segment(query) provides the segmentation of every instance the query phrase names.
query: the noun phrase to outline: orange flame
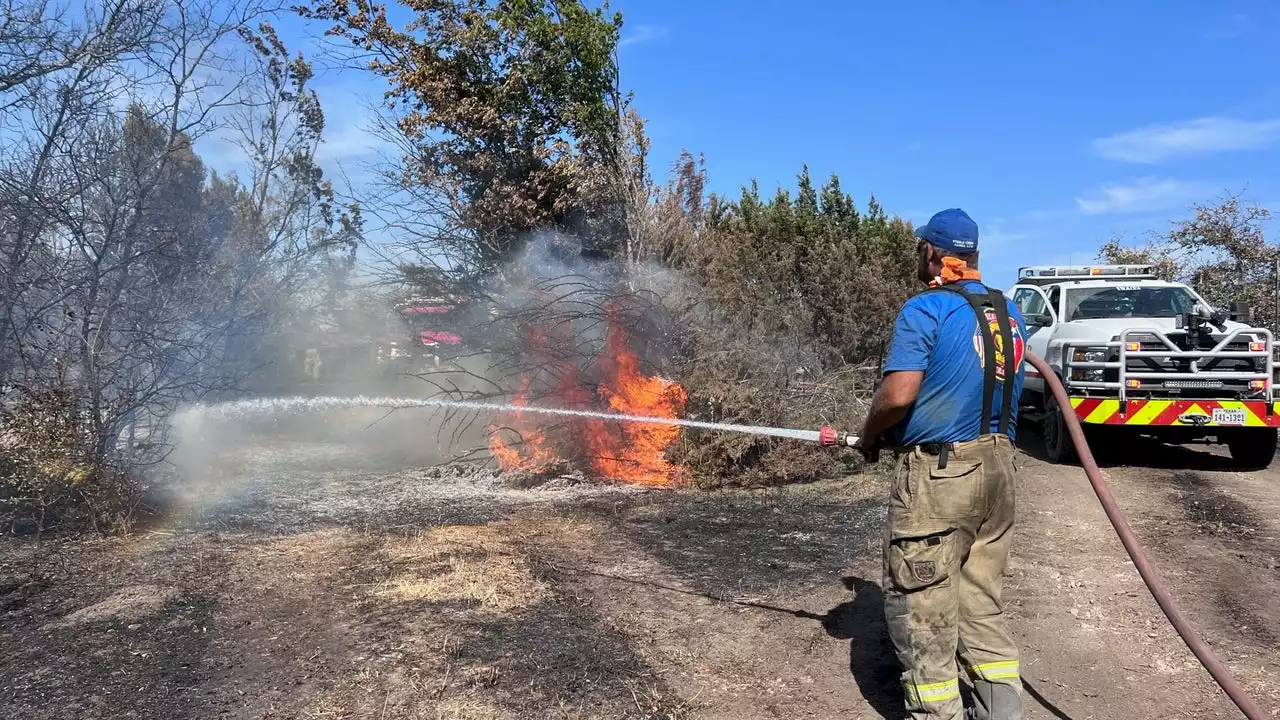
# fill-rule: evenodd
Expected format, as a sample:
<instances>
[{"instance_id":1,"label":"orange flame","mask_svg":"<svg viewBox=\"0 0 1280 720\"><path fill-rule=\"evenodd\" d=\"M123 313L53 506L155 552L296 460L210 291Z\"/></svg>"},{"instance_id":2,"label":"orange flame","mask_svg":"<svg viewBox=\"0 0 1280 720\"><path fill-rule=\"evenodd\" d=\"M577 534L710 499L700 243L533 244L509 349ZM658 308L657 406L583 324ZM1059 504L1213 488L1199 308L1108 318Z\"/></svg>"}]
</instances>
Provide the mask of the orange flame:
<instances>
[{"instance_id":1,"label":"orange flame","mask_svg":"<svg viewBox=\"0 0 1280 720\"><path fill-rule=\"evenodd\" d=\"M546 417L515 411L508 424L522 436L519 446L509 444L491 427L490 450L504 470L540 468L557 459L584 462L602 476L631 484L666 487L685 480L684 470L666 459L665 452L679 436L680 427L643 423L621 423L589 418L576 419L550 427ZM628 348L628 337L615 316L611 317L604 348L596 364L604 377L593 394L583 381L577 363L563 362L548 399L550 405L580 409L606 409L610 412L675 419L683 411L688 396L678 383L642 373L637 355ZM533 382L529 375L522 375L520 388L511 404L527 406ZM530 351L544 348L549 338L545 330L529 332ZM547 430L554 430L555 440Z\"/></svg>"},{"instance_id":2,"label":"orange flame","mask_svg":"<svg viewBox=\"0 0 1280 720\"><path fill-rule=\"evenodd\" d=\"M602 421L587 440L595 452L594 465L603 475L633 484L656 486L670 485L684 478L681 469L671 464L665 457L665 451L679 436L679 426L635 423L619 423L614 433L609 433ZM613 365L607 379L599 388L600 394L606 399L611 410L616 413L675 419L683 410L688 397L680 384L658 377L648 376L640 371L638 357L626 347L627 335L616 323L612 323L605 347L604 359Z\"/></svg>"},{"instance_id":3,"label":"orange flame","mask_svg":"<svg viewBox=\"0 0 1280 720\"><path fill-rule=\"evenodd\" d=\"M520 436L520 445L514 447L503 440L497 428L490 427L489 446L490 450L503 469L510 469L538 467L545 465L554 459L545 431L523 413L517 411L512 414L511 424ZM522 378L521 387L511 404L526 407L531 386L531 378L525 374Z\"/></svg>"}]
</instances>

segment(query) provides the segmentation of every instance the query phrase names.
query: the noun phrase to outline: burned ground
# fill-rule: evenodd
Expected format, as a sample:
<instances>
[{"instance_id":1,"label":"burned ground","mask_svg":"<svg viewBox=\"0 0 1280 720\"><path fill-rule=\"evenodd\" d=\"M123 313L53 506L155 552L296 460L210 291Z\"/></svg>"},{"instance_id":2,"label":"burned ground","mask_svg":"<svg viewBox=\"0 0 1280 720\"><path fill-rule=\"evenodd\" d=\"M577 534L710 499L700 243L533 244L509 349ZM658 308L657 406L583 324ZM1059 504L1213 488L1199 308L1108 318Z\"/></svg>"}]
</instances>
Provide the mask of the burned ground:
<instances>
[{"instance_id":1,"label":"burned ground","mask_svg":"<svg viewBox=\"0 0 1280 720\"><path fill-rule=\"evenodd\" d=\"M239 442L220 456L218 477L204 477L174 522L119 540L8 541L0 551L2 705L8 716L30 718L697 718L900 717L895 662L887 644L879 583L882 479L875 475L762 491L645 490L568 478L512 488L491 469L392 467L349 442ZM1023 651L1030 717L1233 717L1233 712L1164 621L1125 557L1078 471L1028 458L1021 469L1020 532L1007 577L1009 612ZM1113 489L1185 610L1266 708L1280 709L1270 681L1278 667L1275 556L1275 473L1176 472L1115 466L1107 470Z\"/></svg>"}]
</instances>

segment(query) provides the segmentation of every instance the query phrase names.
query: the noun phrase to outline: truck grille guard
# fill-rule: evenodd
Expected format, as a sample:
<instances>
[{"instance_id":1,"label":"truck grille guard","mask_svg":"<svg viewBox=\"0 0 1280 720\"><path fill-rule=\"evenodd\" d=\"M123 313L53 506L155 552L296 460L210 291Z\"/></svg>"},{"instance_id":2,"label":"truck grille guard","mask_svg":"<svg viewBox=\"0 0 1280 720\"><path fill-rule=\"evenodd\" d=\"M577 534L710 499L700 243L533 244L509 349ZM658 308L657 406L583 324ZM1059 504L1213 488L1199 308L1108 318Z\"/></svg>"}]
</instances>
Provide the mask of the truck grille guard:
<instances>
[{"instance_id":1,"label":"truck grille guard","mask_svg":"<svg viewBox=\"0 0 1280 720\"><path fill-rule=\"evenodd\" d=\"M1274 339L1270 330L1263 328L1242 328L1229 332L1210 349L1182 349L1160 329L1137 327L1124 330L1117 339L1107 342L1064 343L1061 347L1063 380L1068 390L1104 391L1108 396L1118 396L1123 413L1131 391L1162 392L1189 390L1223 390L1225 383L1239 383L1243 390L1241 399L1266 400L1267 415L1272 415L1276 389L1276 371L1280 366L1274 359ZM1130 359L1151 358L1159 361L1186 360L1190 365L1186 371L1152 371L1130 367ZM1240 370L1203 369L1205 365L1228 359L1262 360L1262 369ZM1073 370L1104 370L1104 380L1075 380ZM1076 360L1077 353L1095 353L1105 351L1106 360ZM1108 370L1116 373L1115 381L1106 377ZM1243 345L1244 349L1228 349L1234 345ZM1245 335L1261 338L1257 340L1240 337Z\"/></svg>"}]
</instances>

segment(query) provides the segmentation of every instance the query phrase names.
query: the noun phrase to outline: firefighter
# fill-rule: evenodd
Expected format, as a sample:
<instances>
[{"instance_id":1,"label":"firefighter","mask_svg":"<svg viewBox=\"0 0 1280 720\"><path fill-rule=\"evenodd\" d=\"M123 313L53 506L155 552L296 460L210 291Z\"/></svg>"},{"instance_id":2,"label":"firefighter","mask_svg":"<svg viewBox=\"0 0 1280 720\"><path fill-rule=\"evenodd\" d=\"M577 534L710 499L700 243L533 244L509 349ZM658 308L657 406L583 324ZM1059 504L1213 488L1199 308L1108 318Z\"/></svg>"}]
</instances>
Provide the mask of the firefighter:
<instances>
[{"instance_id":1,"label":"firefighter","mask_svg":"<svg viewBox=\"0 0 1280 720\"><path fill-rule=\"evenodd\" d=\"M941 210L916 232L919 276L930 288L906 301L897 317L883 376L860 436L859 447L866 453L892 448L898 460L890 495L884 551L885 613L892 641L901 664L906 707L912 718L1011 720L1022 718L1018 652L1002 612L1001 581L1011 544L1014 521L1014 443L1018 398L1023 382L1024 322L1014 306L997 290L984 286L978 268L978 226L963 210ZM972 708L962 704L957 657L974 688Z\"/></svg>"}]
</instances>

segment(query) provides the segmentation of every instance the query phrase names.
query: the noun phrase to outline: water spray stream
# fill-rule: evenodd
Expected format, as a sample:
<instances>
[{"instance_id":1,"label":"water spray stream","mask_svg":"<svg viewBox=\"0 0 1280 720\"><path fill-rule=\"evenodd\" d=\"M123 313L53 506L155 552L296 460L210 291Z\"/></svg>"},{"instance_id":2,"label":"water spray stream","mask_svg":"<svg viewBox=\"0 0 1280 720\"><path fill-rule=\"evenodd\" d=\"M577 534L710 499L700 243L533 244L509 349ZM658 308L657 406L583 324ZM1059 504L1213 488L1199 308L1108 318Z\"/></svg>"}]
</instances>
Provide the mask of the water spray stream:
<instances>
[{"instance_id":1,"label":"water spray stream","mask_svg":"<svg viewBox=\"0 0 1280 720\"><path fill-rule=\"evenodd\" d=\"M396 409L432 407L485 411L495 413L533 413L558 416L581 417L624 422L669 425L784 438L828 444L853 444L857 439L846 435L837 440L832 430L808 430L709 422L675 418L654 417L571 409L452 400L394 397L376 397L358 396L348 397L330 396L312 397L297 396L291 397L251 399L196 406L209 417L227 419L252 415L293 413L365 407Z\"/></svg>"}]
</instances>

